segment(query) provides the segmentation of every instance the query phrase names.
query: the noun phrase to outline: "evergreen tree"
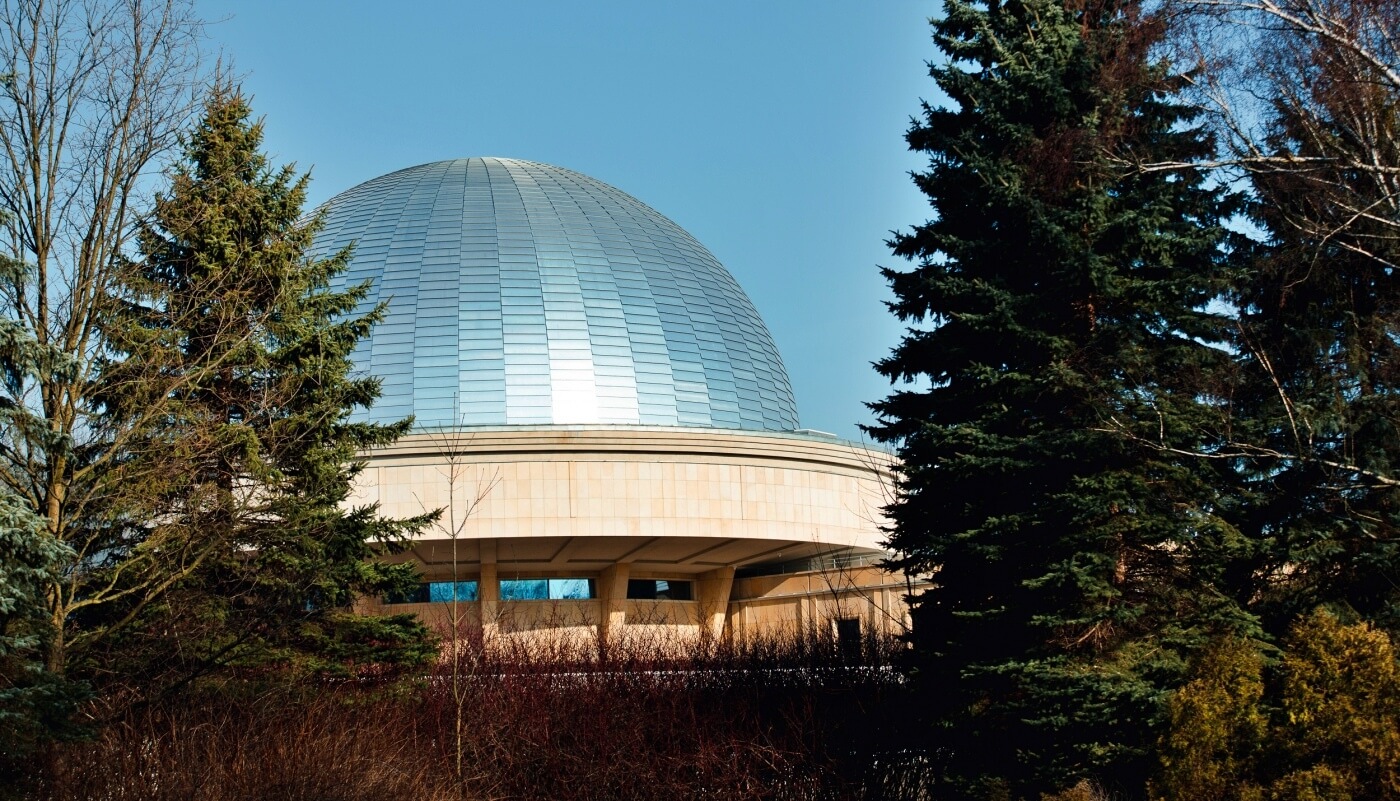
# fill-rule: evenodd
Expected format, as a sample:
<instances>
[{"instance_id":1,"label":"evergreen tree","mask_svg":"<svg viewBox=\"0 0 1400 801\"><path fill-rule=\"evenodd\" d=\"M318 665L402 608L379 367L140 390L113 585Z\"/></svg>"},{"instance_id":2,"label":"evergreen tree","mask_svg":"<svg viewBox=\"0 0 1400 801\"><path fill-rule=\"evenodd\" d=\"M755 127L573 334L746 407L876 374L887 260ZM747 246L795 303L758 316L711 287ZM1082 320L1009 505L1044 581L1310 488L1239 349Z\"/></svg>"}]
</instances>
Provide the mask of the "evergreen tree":
<instances>
[{"instance_id":1,"label":"evergreen tree","mask_svg":"<svg viewBox=\"0 0 1400 801\"><path fill-rule=\"evenodd\" d=\"M135 658L142 666L177 666L183 674L231 663L293 662L315 670L347 669L361 664L420 663L435 654L423 627L408 615L377 618L350 615L347 608L359 595L398 592L418 579L411 565L388 565L378 558L428 521L384 519L373 506L346 508L360 450L391 442L407 430L411 420L390 426L350 422L352 410L370 405L378 395L377 379L350 376L350 353L381 314L352 315L368 285L332 292L328 282L347 265L348 251L320 261L306 255L321 222L300 220L308 178L289 166L274 169L260 151L262 127L237 89L221 83L213 89L169 185L138 234L140 257L128 266L106 322L106 340L116 354L99 378L106 426L133 433L118 444L125 453L109 484L121 488L127 553L91 579L122 583L121 569L136 559L161 562L169 588L158 596L143 592L83 625L123 629L107 659Z\"/></svg>"},{"instance_id":2,"label":"evergreen tree","mask_svg":"<svg viewBox=\"0 0 1400 801\"><path fill-rule=\"evenodd\" d=\"M45 669L43 654L50 631L43 594L68 556L66 548L49 534L42 522L26 504L0 488L0 780L5 780L6 774L22 768L25 758L43 741L77 732L71 720L76 704L87 695L82 684L67 681Z\"/></svg>"},{"instance_id":3,"label":"evergreen tree","mask_svg":"<svg viewBox=\"0 0 1400 801\"><path fill-rule=\"evenodd\" d=\"M1215 515L1216 461L1175 459L1171 451L1195 448L1212 415L1201 389L1228 354L1204 343L1223 341L1225 321L1208 307L1224 290L1221 220L1233 212L1233 201L1196 169L1136 170L1137 164L1188 164L1211 154L1212 142L1193 125L1193 113L1173 99L1182 82L1148 57L1164 28L1132 2L1065 3L1058 0L949 1L934 27L936 43L949 61L930 70L950 105L927 105L907 136L911 149L930 154L930 168L914 178L933 206L932 220L894 238L894 252L916 263L908 271L884 270L895 296L890 309L912 328L878 370L892 380L913 383L872 406L880 421L869 433L897 446L902 465L889 542L904 570L933 574L934 586L914 600L915 665L949 797L1033 797L1090 778L1138 793L1144 785L1165 691L1182 680L1187 655L1217 630L1251 631L1251 623L1222 582L1248 545Z\"/></svg>"},{"instance_id":4,"label":"evergreen tree","mask_svg":"<svg viewBox=\"0 0 1400 801\"><path fill-rule=\"evenodd\" d=\"M53 536L31 505L0 484L0 782L8 772L18 769L33 748L47 739L70 733L73 707L86 694L81 684L70 682L46 669L44 655L52 630L46 610L45 593L71 558L71 550ZM34 373L66 370L66 360L41 345L22 326L0 317L0 377L12 391ZM8 433L34 421L28 410L0 401L0 425L7 433L0 446L13 447ZM0 284L12 284L23 277L23 266L8 260L0 260Z\"/></svg>"}]
</instances>

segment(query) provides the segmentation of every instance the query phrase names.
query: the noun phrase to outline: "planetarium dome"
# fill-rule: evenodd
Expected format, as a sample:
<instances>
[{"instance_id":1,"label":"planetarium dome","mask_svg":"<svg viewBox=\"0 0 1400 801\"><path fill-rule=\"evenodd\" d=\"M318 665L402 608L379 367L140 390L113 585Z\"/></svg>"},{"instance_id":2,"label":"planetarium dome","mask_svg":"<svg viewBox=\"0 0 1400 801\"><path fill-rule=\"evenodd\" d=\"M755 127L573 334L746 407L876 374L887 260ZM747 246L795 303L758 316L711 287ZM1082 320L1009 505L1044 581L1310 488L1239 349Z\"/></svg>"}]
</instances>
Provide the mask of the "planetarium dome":
<instances>
[{"instance_id":1,"label":"planetarium dome","mask_svg":"<svg viewBox=\"0 0 1400 801\"><path fill-rule=\"evenodd\" d=\"M368 181L329 200L312 253L324 257L354 245L337 287L370 283L361 313L383 302L386 315L354 352L355 369L382 379L382 398L360 418L389 423L413 414L418 430L367 452L347 503L402 520L439 509L438 522L417 532L408 548L385 558L416 565L423 579L413 592L357 601L365 612L410 612L443 631L479 626L482 644L499 638L574 637L601 644L634 634L654 643L810 629L818 620L838 621L840 637L902 626L907 580L879 569L887 490L895 480L891 455L799 428L790 384L769 331L735 280L705 248L673 222L616 188L556 166L499 158L469 158L417 166Z\"/></svg>"},{"instance_id":2,"label":"planetarium dome","mask_svg":"<svg viewBox=\"0 0 1400 801\"><path fill-rule=\"evenodd\" d=\"M382 378L382 395L367 419L389 423L414 414L418 428L570 424L619 424L780 431L799 428L789 381L773 340L754 307L732 276L702 245L673 222L622 191L578 173L545 164L501 158L468 158L424 164L370 180L329 200L313 253L324 257L354 243L350 267L337 279L338 287L373 281L362 311L384 300L386 316L355 352L356 369Z\"/></svg>"}]
</instances>

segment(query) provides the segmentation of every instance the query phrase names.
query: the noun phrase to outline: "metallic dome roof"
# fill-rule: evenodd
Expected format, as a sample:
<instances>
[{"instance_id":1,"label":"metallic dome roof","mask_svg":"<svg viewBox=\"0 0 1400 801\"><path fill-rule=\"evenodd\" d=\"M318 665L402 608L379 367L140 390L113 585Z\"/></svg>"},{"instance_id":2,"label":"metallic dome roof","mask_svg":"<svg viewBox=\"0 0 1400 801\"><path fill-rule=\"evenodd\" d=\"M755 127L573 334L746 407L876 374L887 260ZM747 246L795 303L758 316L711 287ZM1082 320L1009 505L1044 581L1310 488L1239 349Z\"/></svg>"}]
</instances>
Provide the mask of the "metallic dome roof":
<instances>
[{"instance_id":1,"label":"metallic dome roof","mask_svg":"<svg viewBox=\"0 0 1400 801\"><path fill-rule=\"evenodd\" d=\"M324 257L354 242L350 268L337 279L338 288L370 279L374 285L365 307L387 300L387 315L355 353L357 369L383 378L383 395L366 417L387 423L412 414L421 428L491 425L600 424L670 425L782 431L799 427L789 380L770 334L746 295L725 268L699 243L676 224L620 190L570 170L537 163L499 158L468 158L421 165L370 180L331 199L313 252Z\"/></svg>"}]
</instances>

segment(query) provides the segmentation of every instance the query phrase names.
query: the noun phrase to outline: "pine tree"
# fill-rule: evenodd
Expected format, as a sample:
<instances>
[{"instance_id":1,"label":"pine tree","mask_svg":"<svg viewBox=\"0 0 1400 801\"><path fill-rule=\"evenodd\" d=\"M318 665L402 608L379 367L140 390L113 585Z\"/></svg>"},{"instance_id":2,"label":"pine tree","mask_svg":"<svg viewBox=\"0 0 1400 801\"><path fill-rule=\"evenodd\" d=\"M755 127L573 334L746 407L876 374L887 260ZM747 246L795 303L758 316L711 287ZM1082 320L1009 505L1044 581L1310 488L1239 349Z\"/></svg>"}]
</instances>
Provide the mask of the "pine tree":
<instances>
[{"instance_id":1,"label":"pine tree","mask_svg":"<svg viewBox=\"0 0 1400 801\"><path fill-rule=\"evenodd\" d=\"M1192 124L1193 113L1173 99L1181 83L1148 57L1164 28L1132 2L1064 3L1057 0L992 0L986 3L947 2L933 38L949 61L930 70L951 104L925 107L907 136L910 148L930 155L930 168L914 178L933 206L933 219L894 239L894 253L916 263L909 271L884 270L895 296L890 309L911 328L878 370L892 380L913 384L872 405L880 421L869 433L897 446L902 466L889 541L903 569L933 575L934 586L915 599L915 671L950 795L1024 797L1068 787L1081 777L1141 791L1166 689L1181 680L1187 655L1217 630L1250 630L1251 623L1221 582L1249 546L1214 514L1217 463L1174 459L1171 451L1196 448L1213 411L1199 399L1227 352L1204 344L1223 341L1225 322L1208 304L1223 293L1222 222L1234 201L1194 169L1146 170L1136 164L1189 163L1211 154L1211 141Z\"/></svg>"},{"instance_id":2,"label":"pine tree","mask_svg":"<svg viewBox=\"0 0 1400 801\"><path fill-rule=\"evenodd\" d=\"M233 663L291 662L315 670L347 669L361 664L420 663L434 654L424 628L409 617L354 617L347 608L360 595L400 591L417 578L409 565L389 566L378 558L428 521L384 519L373 506L346 508L361 450L391 442L407 430L410 420L391 426L350 422L351 411L374 403L379 382L351 375L350 353L381 314L352 315L368 286L332 292L328 284L346 265L348 251L320 261L305 255L321 222L300 220L308 178L289 166L274 169L260 151L262 127L237 89L222 82L213 89L169 185L138 234L140 257L129 264L104 331L115 354L100 378L106 426L134 433L118 444L126 452L109 485L121 488L123 521L133 544L122 560L157 562L170 578L164 594L141 593L89 625L126 628L107 658L176 665L186 673ZM103 578L121 583L120 561Z\"/></svg>"}]
</instances>

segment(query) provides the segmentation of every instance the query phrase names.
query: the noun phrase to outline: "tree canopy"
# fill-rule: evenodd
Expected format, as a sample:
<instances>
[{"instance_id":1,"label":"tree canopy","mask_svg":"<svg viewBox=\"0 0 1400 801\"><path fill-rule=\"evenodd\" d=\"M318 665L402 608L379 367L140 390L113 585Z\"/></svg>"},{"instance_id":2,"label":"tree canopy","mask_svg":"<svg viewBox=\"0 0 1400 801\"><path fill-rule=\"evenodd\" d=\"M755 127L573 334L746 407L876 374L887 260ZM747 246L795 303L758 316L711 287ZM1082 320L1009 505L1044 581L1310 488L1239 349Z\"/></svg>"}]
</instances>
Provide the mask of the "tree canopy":
<instances>
[{"instance_id":1,"label":"tree canopy","mask_svg":"<svg viewBox=\"0 0 1400 801\"><path fill-rule=\"evenodd\" d=\"M354 314L369 286L330 289L331 279L345 268L348 251L321 260L307 256L320 218L301 219L308 177L289 167L274 168L261 151L262 127L235 86L216 84L163 193L138 233L139 256L124 267L102 333L114 355L103 367L98 380L103 424L132 434L110 480L121 488L124 553L96 577L122 585L122 571L139 562L138 581L155 571L168 583L162 595L143 592L87 626L132 627L119 644L129 646L153 626L184 628L188 639L175 650L168 632L149 637L164 665L183 664L185 670L234 662L307 660L314 669L342 669L358 664L417 663L434 653L422 625L408 616L381 618L349 615L349 605L361 594L388 594L416 581L416 569L377 560L428 521L384 519L374 507L348 504L361 450L394 441L412 421L387 426L352 421L351 412L370 405L378 395L378 380L350 375L352 349L378 319L380 310Z\"/></svg>"},{"instance_id":2,"label":"tree canopy","mask_svg":"<svg viewBox=\"0 0 1400 801\"><path fill-rule=\"evenodd\" d=\"M1202 398L1201 383L1223 361L1228 320L1210 304L1227 290L1223 223L1239 204L1200 169L1140 170L1144 163L1190 164L1212 154L1213 142L1178 96L1183 81L1151 58L1164 26L1134 2L1064 3L1054 0L948 4L933 25L935 43L947 58L930 71L949 104L927 105L907 135L910 148L929 154L929 168L914 178L934 209L932 219L896 236L891 246L914 266L883 271L896 295L890 309L911 328L878 370L910 385L871 405L880 420L869 433L898 447L902 469L889 537L899 567L933 575L934 586L915 599L916 674L950 791L972 797L1052 792L1085 776L1125 785L1144 775L1163 696L1183 672L1186 656L1216 629L1250 631L1251 623L1219 581L1246 544L1212 509L1219 486L1215 463L1180 460L1141 441L1165 436L1195 448L1214 409Z\"/></svg>"}]
</instances>

